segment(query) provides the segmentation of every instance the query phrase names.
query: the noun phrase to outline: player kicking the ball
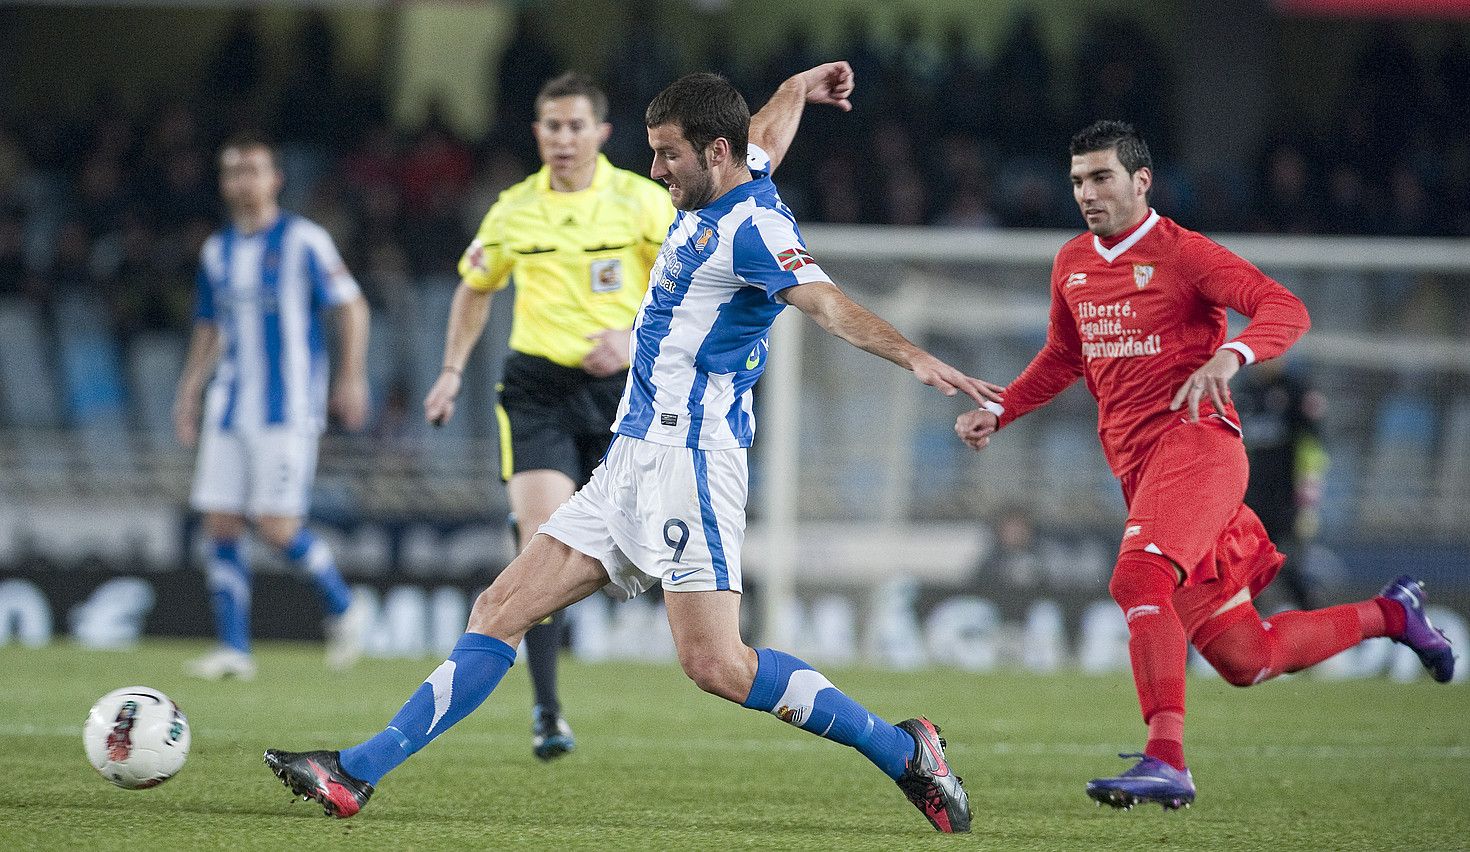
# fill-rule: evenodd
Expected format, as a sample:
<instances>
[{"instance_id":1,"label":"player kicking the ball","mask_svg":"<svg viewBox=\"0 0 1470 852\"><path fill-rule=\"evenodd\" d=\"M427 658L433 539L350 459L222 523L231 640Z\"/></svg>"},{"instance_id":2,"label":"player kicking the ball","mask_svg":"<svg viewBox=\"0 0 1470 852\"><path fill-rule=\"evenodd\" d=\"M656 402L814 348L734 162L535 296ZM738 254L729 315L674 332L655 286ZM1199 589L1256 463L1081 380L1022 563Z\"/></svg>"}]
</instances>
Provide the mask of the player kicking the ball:
<instances>
[{"instance_id":1,"label":"player kicking the ball","mask_svg":"<svg viewBox=\"0 0 1470 852\"><path fill-rule=\"evenodd\" d=\"M1395 579L1374 599L1308 612L1285 612L1263 621L1251 601L1274 577L1284 562L1254 512L1243 504L1249 468L1227 382L1243 366L1282 355L1309 327L1307 311L1295 296L1240 257L1148 208L1152 166L1146 145L1129 124L1103 120L1081 131L1071 141L1071 181L1089 231L1063 246L1054 262L1047 344L1006 391L1006 403L961 415L955 430L972 449L982 449L997 429L1048 402L1082 375L1098 403L1100 440L1127 502L1128 516L1109 590L1127 619L1133 676L1149 735L1136 765L1121 774L1088 782L1088 796L1118 808L1151 801L1172 809L1192 803L1196 790L1182 752L1187 645L1192 643L1229 683L1244 687L1306 668L1372 637L1387 636L1412 648L1437 682L1450 681L1455 663L1450 645L1424 614L1424 585L1408 576ZM1227 306L1251 319L1239 336L1227 342Z\"/></svg>"},{"instance_id":2,"label":"player kicking the ball","mask_svg":"<svg viewBox=\"0 0 1470 852\"><path fill-rule=\"evenodd\" d=\"M540 619L601 589L629 598L661 582L681 667L701 689L857 750L894 781L939 832L968 832L971 820L966 792L946 759L937 727L922 717L892 724L872 714L799 658L771 649L751 649L739 637L739 614L747 477L746 454L754 435L751 390L766 365L769 326L786 304L794 305L836 336L914 372L916 378L948 395L964 393L979 403L1000 399L997 387L965 375L906 340L892 326L848 299L813 260L769 177L791 142L806 101L848 108L853 75L846 63L830 63L792 77L753 119L737 90L717 75L697 74L680 79L654 99L645 113L655 178L667 184L677 214L650 275L650 286L633 328L630 373L607 456L588 482L542 526L528 545L475 603L467 631L445 662L412 695L382 733L342 752L266 752L266 763L293 791L320 802L329 814L348 818L361 808L383 776L483 703L514 661L517 642Z\"/></svg>"}]
</instances>

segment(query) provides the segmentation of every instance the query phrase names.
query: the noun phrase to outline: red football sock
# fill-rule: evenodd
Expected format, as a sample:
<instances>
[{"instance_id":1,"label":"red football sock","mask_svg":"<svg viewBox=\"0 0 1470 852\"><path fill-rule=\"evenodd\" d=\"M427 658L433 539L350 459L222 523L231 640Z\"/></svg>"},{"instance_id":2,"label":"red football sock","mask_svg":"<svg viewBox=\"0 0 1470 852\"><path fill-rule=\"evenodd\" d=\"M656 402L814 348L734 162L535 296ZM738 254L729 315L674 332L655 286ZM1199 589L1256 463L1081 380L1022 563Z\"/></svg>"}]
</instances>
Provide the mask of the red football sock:
<instances>
[{"instance_id":1,"label":"red football sock","mask_svg":"<svg viewBox=\"0 0 1470 852\"><path fill-rule=\"evenodd\" d=\"M1145 753L1180 769L1185 768L1183 748L1183 732L1184 716L1183 712L1167 711L1157 711L1148 722L1149 729Z\"/></svg>"},{"instance_id":2,"label":"red football sock","mask_svg":"<svg viewBox=\"0 0 1470 852\"><path fill-rule=\"evenodd\" d=\"M1299 671L1329 658L1369 637L1365 632L1360 617L1361 604L1348 604L1311 611L1290 611L1277 614L1265 622L1274 640L1271 667L1275 673Z\"/></svg>"},{"instance_id":3,"label":"red football sock","mask_svg":"<svg viewBox=\"0 0 1470 852\"><path fill-rule=\"evenodd\" d=\"M1406 628L1406 613L1403 605L1397 601L1380 596L1358 604L1360 620L1363 626L1365 638L1381 636L1401 637ZM1369 608L1371 604L1378 613L1374 613ZM1382 620L1373 619L1374 614Z\"/></svg>"},{"instance_id":4,"label":"red football sock","mask_svg":"<svg viewBox=\"0 0 1470 852\"><path fill-rule=\"evenodd\" d=\"M1250 686L1286 673L1299 671L1323 661L1373 636L1384 635L1378 607L1371 601L1316 610L1283 612L1263 622L1258 617L1242 617L1255 614L1250 603L1221 615L1219 619L1234 618L1235 622L1200 648L1201 653L1229 683L1239 686Z\"/></svg>"},{"instance_id":5,"label":"red football sock","mask_svg":"<svg viewBox=\"0 0 1470 852\"><path fill-rule=\"evenodd\" d=\"M1160 556L1132 551L1120 557L1110 584L1110 593L1124 612L1130 632L1129 649L1136 689L1144 719L1151 725L1145 753L1181 769L1185 767L1182 742L1182 726L1185 707L1185 671L1187 659L1187 639L1172 602L1177 574L1172 562ZM1153 723L1162 714L1170 714L1159 720L1157 732Z\"/></svg>"}]
</instances>

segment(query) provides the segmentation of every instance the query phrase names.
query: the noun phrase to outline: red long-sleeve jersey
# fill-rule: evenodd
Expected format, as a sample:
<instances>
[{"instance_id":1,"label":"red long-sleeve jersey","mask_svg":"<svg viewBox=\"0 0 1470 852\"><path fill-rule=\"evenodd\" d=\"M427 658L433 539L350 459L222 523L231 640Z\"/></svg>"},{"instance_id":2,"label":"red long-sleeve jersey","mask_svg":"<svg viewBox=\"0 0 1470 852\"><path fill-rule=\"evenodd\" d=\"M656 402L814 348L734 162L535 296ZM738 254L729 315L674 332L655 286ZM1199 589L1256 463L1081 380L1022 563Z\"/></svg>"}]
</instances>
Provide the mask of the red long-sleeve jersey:
<instances>
[{"instance_id":1,"label":"red long-sleeve jersey","mask_svg":"<svg viewBox=\"0 0 1470 852\"><path fill-rule=\"evenodd\" d=\"M1225 345L1237 352L1247 364L1281 355L1309 328L1310 320L1302 301L1251 264L1211 240L1151 211L1138 230L1109 250L1092 234L1083 234L1065 244L1055 258L1051 280L1051 309L1046 345L1006 390L1001 426L1045 404L1082 375L1098 404L1098 433L1110 467L1119 478L1143 461L1162 432L1186 421L1187 412L1168 410L1173 397L1184 380ZM1227 344L1227 306L1251 319L1247 327ZM1201 419L1216 413L1207 395L1200 405ZM1235 426L1239 420L1230 403L1220 415Z\"/></svg>"}]
</instances>

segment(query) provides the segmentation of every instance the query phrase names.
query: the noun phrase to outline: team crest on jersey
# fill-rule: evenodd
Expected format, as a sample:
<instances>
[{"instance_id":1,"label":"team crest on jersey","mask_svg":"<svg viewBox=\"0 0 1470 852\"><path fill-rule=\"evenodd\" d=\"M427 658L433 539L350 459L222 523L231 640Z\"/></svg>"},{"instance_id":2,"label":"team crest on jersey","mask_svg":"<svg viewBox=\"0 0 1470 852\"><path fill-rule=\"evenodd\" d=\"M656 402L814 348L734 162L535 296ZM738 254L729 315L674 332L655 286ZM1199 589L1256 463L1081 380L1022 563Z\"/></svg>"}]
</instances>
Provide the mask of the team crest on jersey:
<instances>
[{"instance_id":1,"label":"team crest on jersey","mask_svg":"<svg viewBox=\"0 0 1470 852\"><path fill-rule=\"evenodd\" d=\"M695 243L695 247L696 251L703 252L714 233L712 228L706 227L700 234Z\"/></svg>"},{"instance_id":2,"label":"team crest on jersey","mask_svg":"<svg viewBox=\"0 0 1470 852\"><path fill-rule=\"evenodd\" d=\"M778 253L776 257L781 268L786 271L790 272L815 262L813 258L801 247L794 247Z\"/></svg>"},{"instance_id":3,"label":"team crest on jersey","mask_svg":"<svg viewBox=\"0 0 1470 852\"><path fill-rule=\"evenodd\" d=\"M591 288L594 293L605 293L617 291L622 287L623 279L620 258L610 258L592 262L590 266Z\"/></svg>"},{"instance_id":4,"label":"team crest on jersey","mask_svg":"<svg viewBox=\"0 0 1470 852\"><path fill-rule=\"evenodd\" d=\"M1153 277L1155 269L1154 265L1150 264L1134 264L1133 268L1135 284L1139 290L1144 289Z\"/></svg>"},{"instance_id":5,"label":"team crest on jersey","mask_svg":"<svg viewBox=\"0 0 1470 852\"><path fill-rule=\"evenodd\" d=\"M1073 272L1068 277L1064 286L1069 287L1076 285L1081 285L1086 283L1087 276L1085 272Z\"/></svg>"}]
</instances>

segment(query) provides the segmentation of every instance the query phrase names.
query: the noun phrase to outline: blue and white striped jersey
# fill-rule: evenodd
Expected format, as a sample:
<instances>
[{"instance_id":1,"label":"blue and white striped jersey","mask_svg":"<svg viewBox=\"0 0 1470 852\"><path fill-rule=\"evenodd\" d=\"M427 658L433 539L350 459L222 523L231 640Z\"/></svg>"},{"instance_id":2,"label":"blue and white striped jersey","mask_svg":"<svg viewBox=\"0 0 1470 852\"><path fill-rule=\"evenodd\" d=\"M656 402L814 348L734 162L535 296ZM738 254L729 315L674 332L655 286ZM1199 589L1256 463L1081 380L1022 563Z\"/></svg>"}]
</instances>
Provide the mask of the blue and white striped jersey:
<instances>
[{"instance_id":1,"label":"blue and white striped jersey","mask_svg":"<svg viewBox=\"0 0 1470 852\"><path fill-rule=\"evenodd\" d=\"M629 378L612 431L661 444L711 450L751 446L755 430L751 390L766 366L769 329L784 305L777 295L792 285L830 280L807 252L791 211L782 203L770 176L769 158L758 148L750 145L748 161L754 179L737 187L699 210L678 212L650 274L650 284L633 329Z\"/></svg>"},{"instance_id":2,"label":"blue and white striped jersey","mask_svg":"<svg viewBox=\"0 0 1470 852\"><path fill-rule=\"evenodd\" d=\"M204 424L228 430L287 426L320 430L325 426L328 376L325 335L320 311L355 299L361 293L327 231L303 217L284 212L260 233L244 234L231 225L213 234L202 247L195 318L217 324L222 333L222 355L206 396Z\"/></svg>"}]
</instances>

